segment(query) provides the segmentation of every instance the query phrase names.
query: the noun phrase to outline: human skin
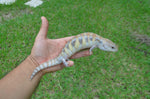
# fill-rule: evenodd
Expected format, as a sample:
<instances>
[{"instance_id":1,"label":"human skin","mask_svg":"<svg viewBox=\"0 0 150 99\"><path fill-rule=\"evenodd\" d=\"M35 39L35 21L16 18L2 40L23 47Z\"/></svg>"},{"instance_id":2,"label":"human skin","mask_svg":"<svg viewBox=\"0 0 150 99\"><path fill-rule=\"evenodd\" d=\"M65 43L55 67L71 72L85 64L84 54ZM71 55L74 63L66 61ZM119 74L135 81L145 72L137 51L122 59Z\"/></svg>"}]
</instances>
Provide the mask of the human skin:
<instances>
[{"instance_id":1,"label":"human skin","mask_svg":"<svg viewBox=\"0 0 150 99\"><path fill-rule=\"evenodd\" d=\"M36 38L30 55L18 66L10 72L4 77L0 80L0 99L29 99L32 95L34 91L37 87L40 80L45 73L50 73L63 69L65 66L62 64L61 64L47 68L38 73L37 74L31 81L30 78L30 77L34 69L40 64L45 62L49 60L49 59L53 59L58 56L61 52L62 48L66 45L65 44L74 36L57 39L48 39L47 37L48 27L49 27L47 19L45 17L41 17L42 23L40 30ZM71 57L69 59L78 58L91 55L89 52L88 48L87 50L82 51L75 54ZM68 63L69 67L74 65L73 61L68 61Z\"/></svg>"}]
</instances>

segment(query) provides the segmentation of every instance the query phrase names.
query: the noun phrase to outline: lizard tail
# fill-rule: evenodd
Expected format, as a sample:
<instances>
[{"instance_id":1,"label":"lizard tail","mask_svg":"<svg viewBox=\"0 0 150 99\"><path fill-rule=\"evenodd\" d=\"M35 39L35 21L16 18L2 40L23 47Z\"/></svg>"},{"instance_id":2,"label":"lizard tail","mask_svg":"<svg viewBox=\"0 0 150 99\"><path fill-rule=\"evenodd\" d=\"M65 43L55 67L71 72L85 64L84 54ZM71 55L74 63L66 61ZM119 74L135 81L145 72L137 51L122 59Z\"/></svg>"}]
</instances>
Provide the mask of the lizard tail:
<instances>
[{"instance_id":1,"label":"lizard tail","mask_svg":"<svg viewBox=\"0 0 150 99\"><path fill-rule=\"evenodd\" d=\"M31 81L35 75L40 71L46 68L56 65L61 63L62 62L58 61L58 57L52 60L50 60L42 64L37 67L36 66L36 70L35 68L30 78Z\"/></svg>"}]
</instances>

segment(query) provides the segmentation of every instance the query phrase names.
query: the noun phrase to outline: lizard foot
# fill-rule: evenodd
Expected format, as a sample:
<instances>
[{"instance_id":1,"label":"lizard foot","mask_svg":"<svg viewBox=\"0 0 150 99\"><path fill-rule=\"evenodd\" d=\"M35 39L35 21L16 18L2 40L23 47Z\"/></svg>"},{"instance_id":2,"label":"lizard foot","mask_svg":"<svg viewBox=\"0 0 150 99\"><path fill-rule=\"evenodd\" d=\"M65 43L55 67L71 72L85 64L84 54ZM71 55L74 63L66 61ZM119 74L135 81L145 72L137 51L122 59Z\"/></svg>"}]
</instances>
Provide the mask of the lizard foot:
<instances>
[{"instance_id":1,"label":"lizard foot","mask_svg":"<svg viewBox=\"0 0 150 99\"><path fill-rule=\"evenodd\" d=\"M67 63L68 59L67 58L67 62L65 59L62 59L63 64L67 67L70 65Z\"/></svg>"},{"instance_id":2,"label":"lizard foot","mask_svg":"<svg viewBox=\"0 0 150 99\"><path fill-rule=\"evenodd\" d=\"M95 46L97 45L93 45L90 49L89 51L91 55L92 54L92 50L97 47Z\"/></svg>"}]
</instances>

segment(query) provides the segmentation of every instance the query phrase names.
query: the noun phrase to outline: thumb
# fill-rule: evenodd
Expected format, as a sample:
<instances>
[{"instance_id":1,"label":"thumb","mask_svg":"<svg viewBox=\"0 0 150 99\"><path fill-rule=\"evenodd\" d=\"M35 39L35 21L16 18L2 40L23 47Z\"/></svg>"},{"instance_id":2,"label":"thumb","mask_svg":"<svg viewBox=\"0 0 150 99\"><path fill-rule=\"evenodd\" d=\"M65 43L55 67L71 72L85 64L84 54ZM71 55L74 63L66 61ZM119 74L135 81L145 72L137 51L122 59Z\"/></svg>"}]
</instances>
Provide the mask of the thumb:
<instances>
[{"instance_id":1,"label":"thumb","mask_svg":"<svg viewBox=\"0 0 150 99\"><path fill-rule=\"evenodd\" d=\"M43 16L41 18L42 22L40 30L36 38L37 39L45 39L47 36L48 28L49 24L47 19Z\"/></svg>"}]
</instances>

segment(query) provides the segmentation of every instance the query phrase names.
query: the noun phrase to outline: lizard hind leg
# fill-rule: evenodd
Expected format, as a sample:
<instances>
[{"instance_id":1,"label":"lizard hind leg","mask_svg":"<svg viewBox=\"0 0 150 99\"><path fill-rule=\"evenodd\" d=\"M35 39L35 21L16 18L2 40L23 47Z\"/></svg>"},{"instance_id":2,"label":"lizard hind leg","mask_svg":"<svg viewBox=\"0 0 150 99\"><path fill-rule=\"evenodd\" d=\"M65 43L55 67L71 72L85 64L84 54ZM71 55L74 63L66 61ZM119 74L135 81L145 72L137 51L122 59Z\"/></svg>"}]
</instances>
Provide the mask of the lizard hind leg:
<instances>
[{"instance_id":1,"label":"lizard hind leg","mask_svg":"<svg viewBox=\"0 0 150 99\"><path fill-rule=\"evenodd\" d=\"M67 67L69 66L67 62L69 59L67 59L67 61L64 59L62 59L63 64Z\"/></svg>"}]
</instances>

